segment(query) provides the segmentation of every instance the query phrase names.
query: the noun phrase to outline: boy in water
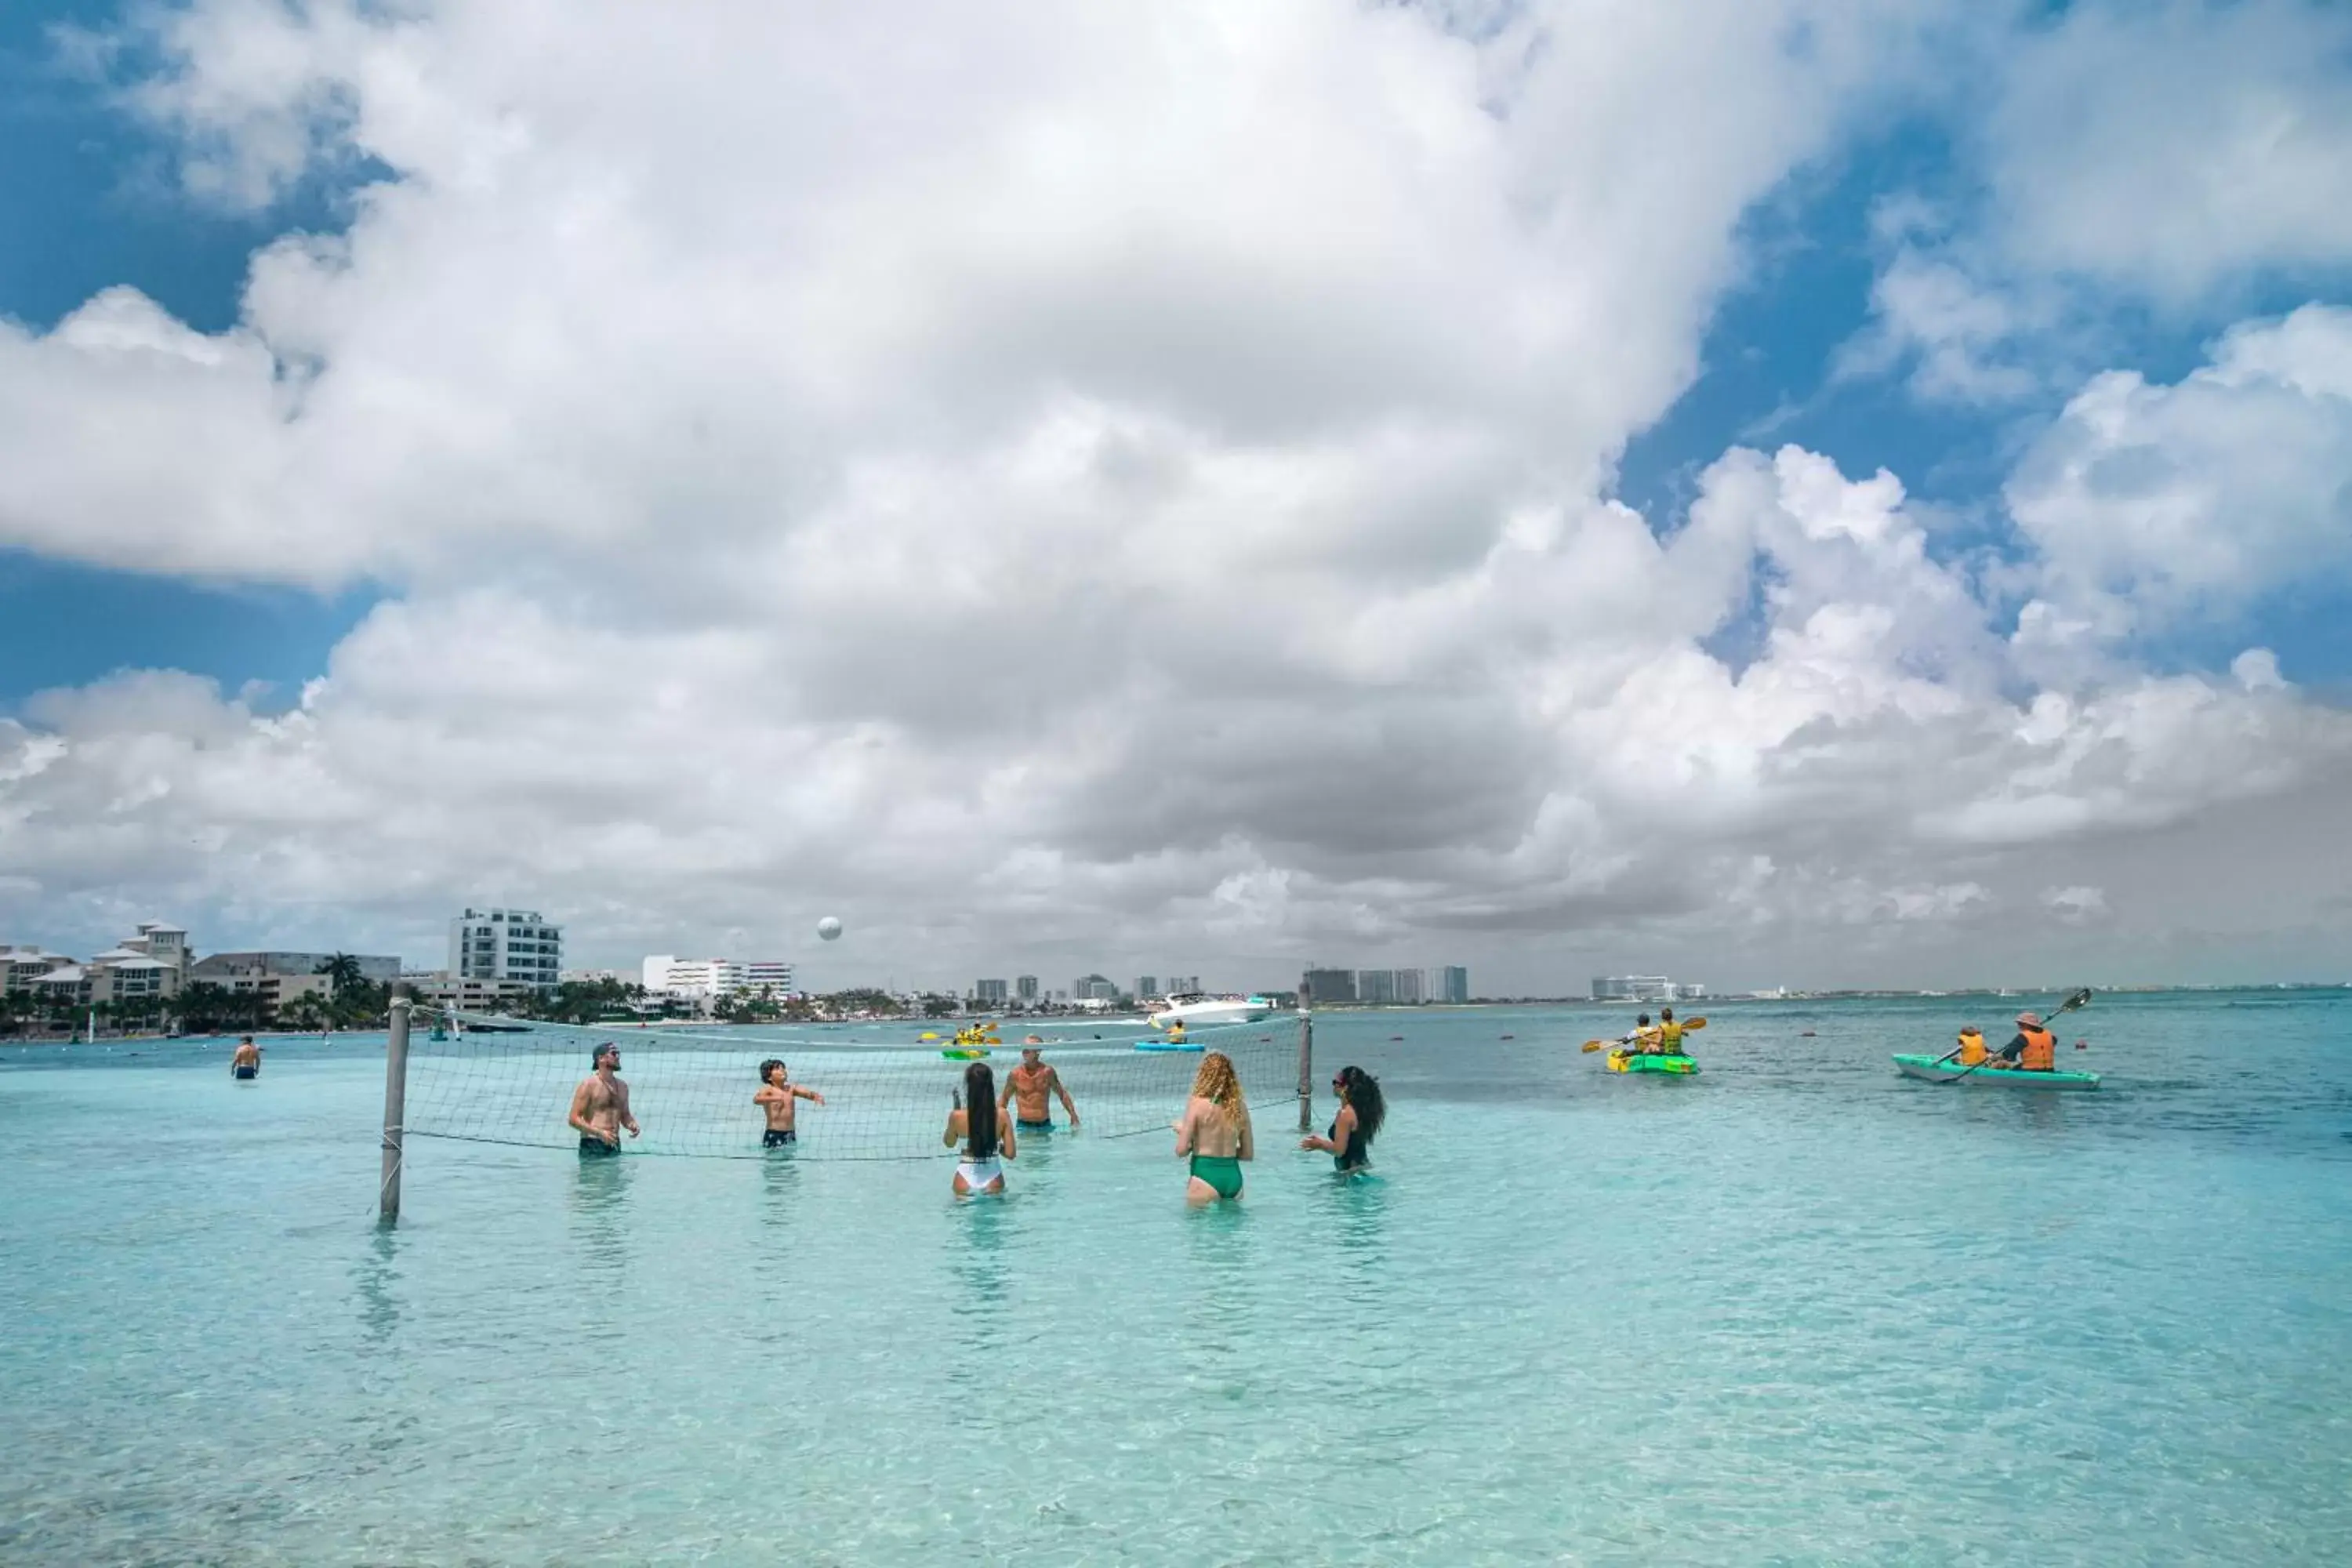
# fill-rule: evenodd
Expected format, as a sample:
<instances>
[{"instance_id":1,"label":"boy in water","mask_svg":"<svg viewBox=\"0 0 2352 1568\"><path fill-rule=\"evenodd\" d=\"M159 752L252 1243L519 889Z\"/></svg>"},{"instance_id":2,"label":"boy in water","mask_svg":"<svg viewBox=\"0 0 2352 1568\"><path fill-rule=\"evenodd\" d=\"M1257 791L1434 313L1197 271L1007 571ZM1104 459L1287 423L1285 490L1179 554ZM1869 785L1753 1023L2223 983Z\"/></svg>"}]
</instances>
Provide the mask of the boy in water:
<instances>
[{"instance_id":1,"label":"boy in water","mask_svg":"<svg viewBox=\"0 0 2352 1568\"><path fill-rule=\"evenodd\" d=\"M251 1035L243 1037L233 1053L231 1065L233 1077L239 1079L252 1079L257 1078L261 1065L261 1051Z\"/></svg>"},{"instance_id":2,"label":"boy in water","mask_svg":"<svg viewBox=\"0 0 2352 1568\"><path fill-rule=\"evenodd\" d=\"M820 1106L825 1102L820 1093L789 1082L786 1063L772 1058L760 1065L761 1086L753 1097L753 1102L764 1110L767 1124L761 1145L767 1149L796 1143L795 1115L797 1100L806 1099Z\"/></svg>"},{"instance_id":3,"label":"boy in water","mask_svg":"<svg viewBox=\"0 0 2352 1568\"><path fill-rule=\"evenodd\" d=\"M608 1041L598 1047L591 1058L594 1071L576 1087L568 1123L581 1133L579 1150L582 1155L597 1157L619 1154L619 1130L625 1128L633 1138L640 1135L640 1127L630 1111L627 1085L616 1076L621 1058L616 1043Z\"/></svg>"}]
</instances>

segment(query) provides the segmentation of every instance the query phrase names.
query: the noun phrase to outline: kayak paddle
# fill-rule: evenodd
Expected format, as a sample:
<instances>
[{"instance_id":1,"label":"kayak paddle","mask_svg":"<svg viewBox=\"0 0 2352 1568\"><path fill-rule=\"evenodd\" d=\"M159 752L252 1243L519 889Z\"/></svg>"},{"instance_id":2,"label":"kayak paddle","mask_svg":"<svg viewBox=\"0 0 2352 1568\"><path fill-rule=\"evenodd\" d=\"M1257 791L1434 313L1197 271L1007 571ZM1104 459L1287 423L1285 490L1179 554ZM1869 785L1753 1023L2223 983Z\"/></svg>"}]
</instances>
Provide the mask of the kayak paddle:
<instances>
[{"instance_id":1,"label":"kayak paddle","mask_svg":"<svg viewBox=\"0 0 2352 1568\"><path fill-rule=\"evenodd\" d=\"M1582 1053L1588 1054L1622 1042L1596 1040L1586 1041L1580 1048ZM1706 1026L1706 1017L1702 1016L1687 1020L1683 1026L1685 1032L1702 1029Z\"/></svg>"},{"instance_id":2,"label":"kayak paddle","mask_svg":"<svg viewBox=\"0 0 2352 1568\"><path fill-rule=\"evenodd\" d=\"M2087 1005L2093 994L2088 987L2080 989L2067 998L2047 1016L2045 1024L2065 1014ZM1984 1060L1972 1065L1948 1079L1933 1080L1939 1083L1957 1083L1994 1058L1989 1052ZM1958 1047L1933 1064L1939 1067L1958 1055Z\"/></svg>"}]
</instances>

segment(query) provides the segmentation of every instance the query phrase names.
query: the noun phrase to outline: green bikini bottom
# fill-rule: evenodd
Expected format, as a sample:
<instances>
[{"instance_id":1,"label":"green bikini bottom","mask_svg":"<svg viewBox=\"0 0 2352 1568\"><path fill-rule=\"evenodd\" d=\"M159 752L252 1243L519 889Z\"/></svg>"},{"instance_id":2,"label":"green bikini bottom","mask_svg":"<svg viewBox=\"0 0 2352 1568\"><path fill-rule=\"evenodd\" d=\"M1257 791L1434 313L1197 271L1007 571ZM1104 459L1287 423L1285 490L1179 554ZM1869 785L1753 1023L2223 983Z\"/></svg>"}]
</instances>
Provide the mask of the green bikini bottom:
<instances>
[{"instance_id":1,"label":"green bikini bottom","mask_svg":"<svg viewBox=\"0 0 2352 1568\"><path fill-rule=\"evenodd\" d=\"M1193 1154L1190 1163L1190 1174L1213 1188L1219 1199L1237 1198L1243 1189L1244 1180L1238 1158Z\"/></svg>"}]
</instances>

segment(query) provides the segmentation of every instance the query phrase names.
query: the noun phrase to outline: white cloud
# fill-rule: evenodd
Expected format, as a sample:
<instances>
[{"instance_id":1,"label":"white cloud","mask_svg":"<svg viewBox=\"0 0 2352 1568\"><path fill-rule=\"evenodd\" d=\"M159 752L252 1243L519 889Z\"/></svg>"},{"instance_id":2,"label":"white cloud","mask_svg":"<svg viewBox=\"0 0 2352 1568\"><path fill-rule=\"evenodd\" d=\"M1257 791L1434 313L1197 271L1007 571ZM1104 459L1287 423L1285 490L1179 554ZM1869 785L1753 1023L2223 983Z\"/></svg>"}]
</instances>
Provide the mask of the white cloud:
<instances>
[{"instance_id":1,"label":"white cloud","mask_svg":"<svg viewBox=\"0 0 2352 1568\"><path fill-rule=\"evenodd\" d=\"M2041 900L2062 920L2075 923L2105 917L2108 912L2107 902L2102 889L2087 886L2045 889Z\"/></svg>"},{"instance_id":2,"label":"white cloud","mask_svg":"<svg viewBox=\"0 0 2352 1568\"><path fill-rule=\"evenodd\" d=\"M2177 308L2235 285L2248 269L2334 268L2352 260L2352 94L2345 89L2346 58L2352 56L2352 12L2304 0L2251 0L2228 5L2174 0L2154 5L2090 0L2032 33L2007 56L1984 135L1992 237L2016 266L2034 271L2079 275Z\"/></svg>"},{"instance_id":3,"label":"white cloud","mask_svg":"<svg viewBox=\"0 0 2352 1568\"><path fill-rule=\"evenodd\" d=\"M164 23L176 73L145 92L225 196L276 188L312 159L367 155L392 168L341 239L288 239L257 258L239 328L194 334L133 294L107 295L47 335L0 328L0 541L112 565L323 584L371 574L395 586L289 713L266 714L182 675L141 673L43 698L0 734L0 916L100 924L157 903L272 941L348 910L421 958L451 904L509 898L564 914L598 958L715 944L772 948L827 911L857 936L824 959L950 981L971 964L1173 962L1263 983L1307 956L1440 962L1466 946L1555 986L1563 933L1614 933L1777 965L1833 930L1841 956L1962 930L2058 928L2040 858L2119 833L2200 833L2221 806L2342 776L2347 724L2263 668L2156 680L2111 659L2095 679L2041 692L1984 587L1937 554L1900 482L1800 450L1726 453L1669 536L1596 495L1618 451L1688 380L1708 310L1738 271L1741 214L1917 64L1915 6L1725 4L1706 14L1558 5L1508 21L1347 5L1011 7L803 14L767 6L455 5L416 14L215 3Z\"/></svg>"},{"instance_id":4,"label":"white cloud","mask_svg":"<svg viewBox=\"0 0 2352 1568\"><path fill-rule=\"evenodd\" d=\"M1950 39L1948 85L1938 102L1955 141L1957 196L1933 203L1906 189L1881 196L1873 228L1883 257L1868 327L1840 354L1836 371L1848 379L1905 371L1911 391L1930 403L1998 408L2077 384L2149 317L2178 329L2229 321L2279 282L2333 282L2352 264L2352 11L2306 1L2083 0L2050 16L1990 7Z\"/></svg>"},{"instance_id":5,"label":"white cloud","mask_svg":"<svg viewBox=\"0 0 2352 1568\"><path fill-rule=\"evenodd\" d=\"M2135 372L2110 372L2087 384L2026 457L2007 489L2011 512L2043 558L2047 595L2084 616L2084 629L2104 635L2162 628L2186 618L2231 613L2286 584L2325 586L2352 581L2352 310L2309 305L2282 321L2242 323L2219 340L2208 363L2172 386L2151 385Z\"/></svg>"},{"instance_id":6,"label":"white cloud","mask_svg":"<svg viewBox=\"0 0 2352 1568\"><path fill-rule=\"evenodd\" d=\"M1841 380L1883 374L1908 362L1910 389L1928 402L1967 405L1998 405L2030 397L2042 390L2044 379L2038 366L2020 363L2020 339L2040 339L2053 324L2053 311L2048 300L2029 300L2020 292L1988 287L1958 266L1907 246L1898 250L1873 285L1871 325L1841 351L1832 372Z\"/></svg>"}]
</instances>

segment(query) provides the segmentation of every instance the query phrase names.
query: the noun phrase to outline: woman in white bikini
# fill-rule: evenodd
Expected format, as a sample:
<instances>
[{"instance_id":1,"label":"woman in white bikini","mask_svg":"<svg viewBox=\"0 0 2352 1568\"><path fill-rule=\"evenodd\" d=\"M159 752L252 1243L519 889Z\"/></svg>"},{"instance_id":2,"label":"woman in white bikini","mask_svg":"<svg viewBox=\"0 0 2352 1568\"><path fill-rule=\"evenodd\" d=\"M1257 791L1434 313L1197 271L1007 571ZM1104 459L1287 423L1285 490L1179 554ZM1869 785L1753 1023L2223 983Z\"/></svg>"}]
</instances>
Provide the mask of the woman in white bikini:
<instances>
[{"instance_id":1,"label":"woman in white bikini","mask_svg":"<svg viewBox=\"0 0 2352 1568\"><path fill-rule=\"evenodd\" d=\"M1004 1178L1001 1161L1018 1157L1013 1128L1000 1117L992 1074L986 1063L974 1061L965 1069L964 1088L948 1119L942 1142L952 1148L961 1142L961 1158L954 1174L953 1188L958 1196L1004 1192Z\"/></svg>"}]
</instances>

